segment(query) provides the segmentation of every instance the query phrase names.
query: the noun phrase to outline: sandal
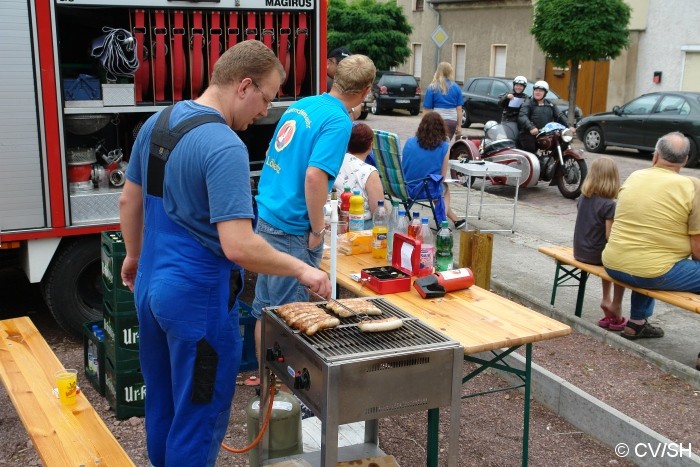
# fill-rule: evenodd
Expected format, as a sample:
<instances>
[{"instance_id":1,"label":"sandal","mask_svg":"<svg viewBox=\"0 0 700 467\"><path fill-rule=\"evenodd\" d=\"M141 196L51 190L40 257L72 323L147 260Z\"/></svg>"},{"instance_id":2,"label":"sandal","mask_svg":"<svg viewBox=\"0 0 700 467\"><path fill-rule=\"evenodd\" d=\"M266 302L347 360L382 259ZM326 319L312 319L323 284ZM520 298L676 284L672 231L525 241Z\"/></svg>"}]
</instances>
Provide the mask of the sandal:
<instances>
[{"instance_id":1,"label":"sandal","mask_svg":"<svg viewBox=\"0 0 700 467\"><path fill-rule=\"evenodd\" d=\"M609 328L611 322L610 318L606 317L601 318L597 323L599 327L604 328Z\"/></svg>"},{"instance_id":2,"label":"sandal","mask_svg":"<svg viewBox=\"0 0 700 467\"><path fill-rule=\"evenodd\" d=\"M636 333L632 334L624 331L620 332L622 337L630 340L635 340L641 338L660 338L664 336L664 331L659 327L651 325L646 319L644 324L640 325L630 321L626 323L625 329L631 329Z\"/></svg>"},{"instance_id":3,"label":"sandal","mask_svg":"<svg viewBox=\"0 0 700 467\"><path fill-rule=\"evenodd\" d=\"M609 324L608 328L612 331L623 331L623 330L627 325L628 321L625 317L620 317L619 320L612 320L614 319L609 320Z\"/></svg>"}]
</instances>

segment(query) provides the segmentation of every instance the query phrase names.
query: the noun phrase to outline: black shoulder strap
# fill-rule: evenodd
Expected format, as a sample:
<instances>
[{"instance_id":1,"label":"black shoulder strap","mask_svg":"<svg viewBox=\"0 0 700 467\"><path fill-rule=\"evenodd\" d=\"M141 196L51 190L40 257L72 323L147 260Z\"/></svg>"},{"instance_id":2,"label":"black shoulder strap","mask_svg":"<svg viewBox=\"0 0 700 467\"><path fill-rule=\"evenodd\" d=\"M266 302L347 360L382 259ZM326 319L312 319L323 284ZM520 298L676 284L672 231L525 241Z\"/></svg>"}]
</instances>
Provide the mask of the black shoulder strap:
<instances>
[{"instance_id":1,"label":"black shoulder strap","mask_svg":"<svg viewBox=\"0 0 700 467\"><path fill-rule=\"evenodd\" d=\"M172 151L184 135L191 130L201 125L208 123L221 123L226 124L226 122L220 115L212 114L206 114L194 116L184 120L176 125L177 126L170 130L169 121L173 106L169 106L161 112L155 124L152 132L149 150L149 158L147 178L147 193L153 196L162 197L165 166Z\"/></svg>"}]
</instances>

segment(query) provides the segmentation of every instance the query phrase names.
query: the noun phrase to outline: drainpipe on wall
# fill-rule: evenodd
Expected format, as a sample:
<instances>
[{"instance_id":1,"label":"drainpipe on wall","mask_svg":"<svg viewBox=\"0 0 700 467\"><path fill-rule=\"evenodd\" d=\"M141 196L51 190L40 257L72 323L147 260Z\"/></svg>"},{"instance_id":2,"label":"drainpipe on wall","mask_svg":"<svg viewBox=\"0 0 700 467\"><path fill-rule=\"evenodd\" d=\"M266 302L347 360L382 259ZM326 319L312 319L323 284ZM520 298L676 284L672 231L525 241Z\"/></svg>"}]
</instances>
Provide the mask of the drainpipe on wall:
<instances>
[{"instance_id":1,"label":"drainpipe on wall","mask_svg":"<svg viewBox=\"0 0 700 467\"><path fill-rule=\"evenodd\" d=\"M436 27L441 25L441 16L439 11L434 8L432 2L428 1L428 5L431 10L435 13L437 19L437 23ZM435 59L435 63L434 70L437 70L437 68L440 62L440 47L435 44L436 48Z\"/></svg>"}]
</instances>

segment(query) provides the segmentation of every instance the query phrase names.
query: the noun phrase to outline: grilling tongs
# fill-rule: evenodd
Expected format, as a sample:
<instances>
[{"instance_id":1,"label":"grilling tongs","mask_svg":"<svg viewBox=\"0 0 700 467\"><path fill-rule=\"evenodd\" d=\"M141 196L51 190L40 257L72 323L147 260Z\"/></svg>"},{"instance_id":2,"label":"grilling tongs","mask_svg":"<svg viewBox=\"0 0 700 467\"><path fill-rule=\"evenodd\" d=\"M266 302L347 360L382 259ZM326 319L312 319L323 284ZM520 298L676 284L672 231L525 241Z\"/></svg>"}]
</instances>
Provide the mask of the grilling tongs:
<instances>
[{"instance_id":1,"label":"grilling tongs","mask_svg":"<svg viewBox=\"0 0 700 467\"><path fill-rule=\"evenodd\" d=\"M328 302L332 302L350 312L353 316L357 318L361 321L365 319L369 319L369 316L363 313L359 313L355 311L341 302L331 297L327 299ZM308 288L306 289L313 295L323 300L327 300L324 297Z\"/></svg>"}]
</instances>

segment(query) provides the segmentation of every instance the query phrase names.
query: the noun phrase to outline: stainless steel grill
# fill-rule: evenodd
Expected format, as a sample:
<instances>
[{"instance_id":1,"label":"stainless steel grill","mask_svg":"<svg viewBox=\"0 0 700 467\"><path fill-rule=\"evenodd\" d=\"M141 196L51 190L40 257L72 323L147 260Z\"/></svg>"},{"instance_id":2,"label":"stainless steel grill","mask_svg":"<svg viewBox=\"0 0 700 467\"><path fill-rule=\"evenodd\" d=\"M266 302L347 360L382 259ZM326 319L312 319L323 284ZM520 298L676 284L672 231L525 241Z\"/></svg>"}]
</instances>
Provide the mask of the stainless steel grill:
<instances>
[{"instance_id":1,"label":"stainless steel grill","mask_svg":"<svg viewBox=\"0 0 700 467\"><path fill-rule=\"evenodd\" d=\"M275 308L266 309L263 317L261 347L265 353L265 365L306 404L322 422L322 434L321 465L335 466L338 459L337 437L338 425L365 420L365 442L376 446L378 434L377 418L443 407L451 406L453 415L451 426L450 459L456 466L456 449L459 425L458 421L463 350L459 344L380 298L372 298L371 301L383 311L383 315L369 318L380 319L391 315L404 319L404 325L398 330L382 333L363 333L356 325L359 320L355 317L342 319L339 327L320 331L312 336L308 336L291 328L273 312ZM263 372L263 384L266 384L266 372Z\"/></svg>"}]
</instances>

